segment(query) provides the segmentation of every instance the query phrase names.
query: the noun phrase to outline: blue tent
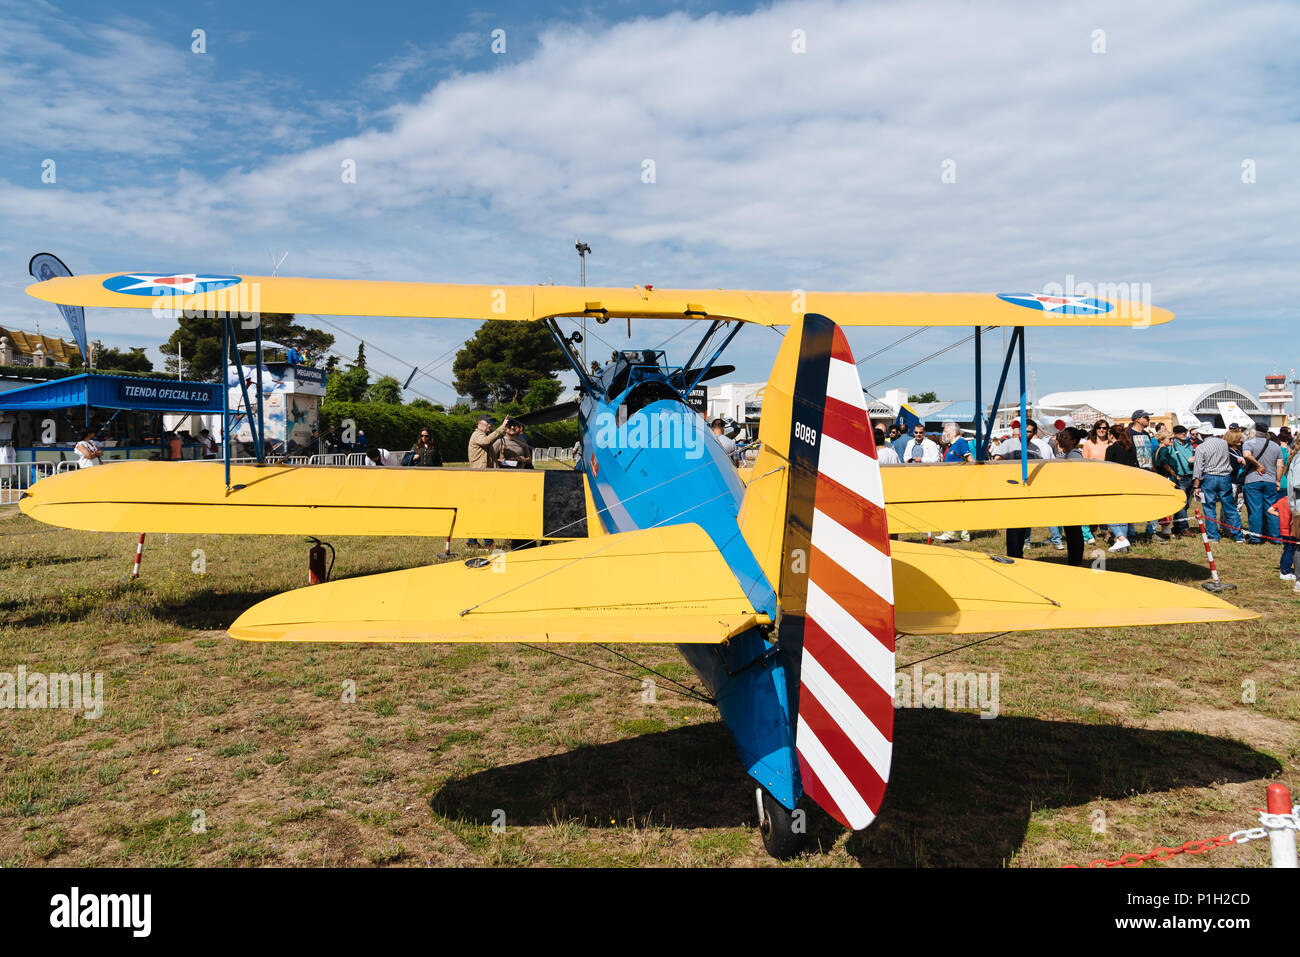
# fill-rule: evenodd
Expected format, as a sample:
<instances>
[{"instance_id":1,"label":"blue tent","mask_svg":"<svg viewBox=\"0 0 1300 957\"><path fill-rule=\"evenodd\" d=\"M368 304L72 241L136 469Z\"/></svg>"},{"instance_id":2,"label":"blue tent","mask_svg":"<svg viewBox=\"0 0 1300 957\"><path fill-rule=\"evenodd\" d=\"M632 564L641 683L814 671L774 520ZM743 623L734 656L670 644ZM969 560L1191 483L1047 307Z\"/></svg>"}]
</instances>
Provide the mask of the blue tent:
<instances>
[{"instance_id":1,"label":"blue tent","mask_svg":"<svg viewBox=\"0 0 1300 957\"><path fill-rule=\"evenodd\" d=\"M33 411L63 409L77 406L114 409L187 413L219 413L222 409L220 388L217 384L155 378L102 375L94 373L82 373L0 393L0 411Z\"/></svg>"}]
</instances>

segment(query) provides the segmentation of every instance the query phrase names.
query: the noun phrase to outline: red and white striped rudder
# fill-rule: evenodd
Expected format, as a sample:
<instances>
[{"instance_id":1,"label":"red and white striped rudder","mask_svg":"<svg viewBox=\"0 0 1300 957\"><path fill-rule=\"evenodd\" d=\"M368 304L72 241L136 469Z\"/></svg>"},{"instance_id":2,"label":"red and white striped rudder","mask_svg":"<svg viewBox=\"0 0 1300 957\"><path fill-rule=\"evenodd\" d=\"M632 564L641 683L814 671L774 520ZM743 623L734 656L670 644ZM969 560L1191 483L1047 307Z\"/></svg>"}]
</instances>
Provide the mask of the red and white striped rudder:
<instances>
[{"instance_id":1,"label":"red and white striped rudder","mask_svg":"<svg viewBox=\"0 0 1300 957\"><path fill-rule=\"evenodd\" d=\"M887 784L892 751L894 674L894 613L891 563L881 475L859 375L843 332L826 317L810 314L804 318L792 410L786 544L788 558L794 559L800 546L806 549L806 576L794 566L781 587L782 621L780 641L793 652L798 648L798 681L795 707L795 748L804 792L839 821L856 830L868 826L879 812Z\"/></svg>"}]
</instances>

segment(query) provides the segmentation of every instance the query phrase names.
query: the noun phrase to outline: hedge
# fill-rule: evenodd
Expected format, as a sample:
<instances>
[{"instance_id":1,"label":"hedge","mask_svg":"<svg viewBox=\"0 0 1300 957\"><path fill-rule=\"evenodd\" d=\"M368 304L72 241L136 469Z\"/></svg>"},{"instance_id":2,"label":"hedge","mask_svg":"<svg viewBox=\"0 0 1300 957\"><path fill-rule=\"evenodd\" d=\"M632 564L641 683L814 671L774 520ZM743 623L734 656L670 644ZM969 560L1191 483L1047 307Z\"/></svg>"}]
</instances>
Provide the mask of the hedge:
<instances>
[{"instance_id":1,"label":"hedge","mask_svg":"<svg viewBox=\"0 0 1300 957\"><path fill-rule=\"evenodd\" d=\"M423 428L428 428L447 462L466 461L469 437L476 427L479 413L453 415L426 409L388 403L326 401L320 407L320 426L322 431L332 424L341 430L344 419L352 419L359 431L365 431L367 447L381 447L395 452L410 449ZM569 420L526 427L526 431L535 447L570 447L577 441L579 434L576 420ZM488 413L500 421L501 413Z\"/></svg>"},{"instance_id":2,"label":"hedge","mask_svg":"<svg viewBox=\"0 0 1300 957\"><path fill-rule=\"evenodd\" d=\"M106 375L161 379L173 379L174 375L162 371L144 372L106 369L97 367L93 370L84 368L42 367L11 365L0 365L0 376L51 380L79 375L89 372Z\"/></svg>"}]
</instances>

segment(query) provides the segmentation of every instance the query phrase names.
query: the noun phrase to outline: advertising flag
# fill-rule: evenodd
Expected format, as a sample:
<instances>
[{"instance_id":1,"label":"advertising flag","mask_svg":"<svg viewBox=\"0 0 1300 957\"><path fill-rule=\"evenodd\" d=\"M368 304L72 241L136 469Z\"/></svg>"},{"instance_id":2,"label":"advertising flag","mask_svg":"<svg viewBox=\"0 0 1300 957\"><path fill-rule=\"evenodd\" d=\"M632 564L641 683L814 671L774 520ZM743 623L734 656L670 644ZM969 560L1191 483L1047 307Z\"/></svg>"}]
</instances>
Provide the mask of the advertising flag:
<instances>
[{"instance_id":1,"label":"advertising flag","mask_svg":"<svg viewBox=\"0 0 1300 957\"><path fill-rule=\"evenodd\" d=\"M83 362L88 369L90 364L83 307L59 304L58 307L69 327L81 353ZM48 253L41 253L32 257L29 264L29 272L38 282L57 277L71 277L72 273L58 257Z\"/></svg>"}]
</instances>

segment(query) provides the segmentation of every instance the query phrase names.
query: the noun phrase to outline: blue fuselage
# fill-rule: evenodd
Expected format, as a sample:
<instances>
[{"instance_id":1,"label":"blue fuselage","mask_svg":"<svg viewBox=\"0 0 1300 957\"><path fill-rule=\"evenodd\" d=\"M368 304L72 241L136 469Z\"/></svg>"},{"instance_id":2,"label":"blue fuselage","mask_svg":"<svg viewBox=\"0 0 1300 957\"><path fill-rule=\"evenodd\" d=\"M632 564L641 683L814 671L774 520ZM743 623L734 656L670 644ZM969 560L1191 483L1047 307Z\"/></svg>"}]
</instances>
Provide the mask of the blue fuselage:
<instances>
[{"instance_id":1,"label":"blue fuselage","mask_svg":"<svg viewBox=\"0 0 1300 957\"><path fill-rule=\"evenodd\" d=\"M621 381L611 374L604 375L605 396L585 396L579 414L584 450L582 464L605 529L612 533L688 523L698 524L712 539L756 610L776 620L777 596L741 533L737 519L745 490L734 467L702 415L691 409L659 370L643 369ZM791 810L800 795L784 663L761 629L753 628L722 644L679 644L679 650L716 699L720 713L733 734L748 772Z\"/></svg>"}]
</instances>

